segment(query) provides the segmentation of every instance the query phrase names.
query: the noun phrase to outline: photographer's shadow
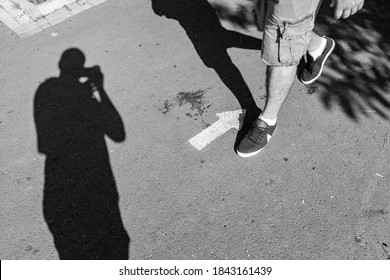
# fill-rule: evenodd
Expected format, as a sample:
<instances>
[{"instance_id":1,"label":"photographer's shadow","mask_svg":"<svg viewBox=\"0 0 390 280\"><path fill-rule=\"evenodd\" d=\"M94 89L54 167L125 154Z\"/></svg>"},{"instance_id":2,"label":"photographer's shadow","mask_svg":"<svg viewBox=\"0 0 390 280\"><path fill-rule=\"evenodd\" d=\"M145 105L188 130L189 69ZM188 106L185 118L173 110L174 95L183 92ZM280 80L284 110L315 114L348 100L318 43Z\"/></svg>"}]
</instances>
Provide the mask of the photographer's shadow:
<instances>
[{"instance_id":1,"label":"photographer's shadow","mask_svg":"<svg viewBox=\"0 0 390 280\"><path fill-rule=\"evenodd\" d=\"M125 141L125 132L123 123L119 114L114 107L103 88L103 76L98 67L84 69L85 57L79 49L68 49L63 54L59 63L61 72L59 78L50 78L40 85L36 93L34 103L34 114L38 139L38 151L46 155L43 206L44 218L53 236L55 245L61 259L128 259L130 239L123 225L118 204L119 198L113 173L111 169L108 152L105 140L105 135L117 142Z\"/></svg>"}]
</instances>

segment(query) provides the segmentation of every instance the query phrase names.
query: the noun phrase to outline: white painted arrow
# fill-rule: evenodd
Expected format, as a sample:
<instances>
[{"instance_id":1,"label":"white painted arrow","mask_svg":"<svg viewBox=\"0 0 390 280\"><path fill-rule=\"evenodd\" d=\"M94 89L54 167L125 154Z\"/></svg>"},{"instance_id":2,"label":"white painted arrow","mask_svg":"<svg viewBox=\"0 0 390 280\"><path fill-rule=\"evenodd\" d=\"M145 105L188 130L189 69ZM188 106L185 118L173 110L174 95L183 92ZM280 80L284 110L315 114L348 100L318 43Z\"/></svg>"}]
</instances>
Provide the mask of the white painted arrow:
<instances>
[{"instance_id":1,"label":"white painted arrow","mask_svg":"<svg viewBox=\"0 0 390 280\"><path fill-rule=\"evenodd\" d=\"M219 118L219 120L204 130L200 133L189 140L189 143L197 149L201 150L214 140L228 131L233 128L239 129L240 124L239 119L240 115L244 112L241 110L234 111L229 111L216 114Z\"/></svg>"}]
</instances>

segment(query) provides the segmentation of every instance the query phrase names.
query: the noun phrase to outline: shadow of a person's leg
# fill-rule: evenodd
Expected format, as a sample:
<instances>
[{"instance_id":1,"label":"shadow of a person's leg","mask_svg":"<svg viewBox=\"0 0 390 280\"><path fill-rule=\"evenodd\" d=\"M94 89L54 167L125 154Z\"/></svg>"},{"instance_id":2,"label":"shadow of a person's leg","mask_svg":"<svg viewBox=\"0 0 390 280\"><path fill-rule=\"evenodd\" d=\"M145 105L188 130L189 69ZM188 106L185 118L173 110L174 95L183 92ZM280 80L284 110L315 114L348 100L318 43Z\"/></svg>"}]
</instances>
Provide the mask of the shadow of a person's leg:
<instances>
[{"instance_id":1,"label":"shadow of a person's leg","mask_svg":"<svg viewBox=\"0 0 390 280\"><path fill-rule=\"evenodd\" d=\"M227 30L222 27L215 11L207 0L152 0L152 5L154 12L158 15L177 20L186 32L200 58L204 62L205 66L214 70L225 85L233 94L239 103L242 109L246 111L244 122L237 138L236 143L240 141L242 135L246 133L249 124L260 114L260 110L257 106L252 94L239 69L234 65L227 51L228 48L234 47L246 49L261 50L262 40L233 31Z\"/></svg>"}]
</instances>

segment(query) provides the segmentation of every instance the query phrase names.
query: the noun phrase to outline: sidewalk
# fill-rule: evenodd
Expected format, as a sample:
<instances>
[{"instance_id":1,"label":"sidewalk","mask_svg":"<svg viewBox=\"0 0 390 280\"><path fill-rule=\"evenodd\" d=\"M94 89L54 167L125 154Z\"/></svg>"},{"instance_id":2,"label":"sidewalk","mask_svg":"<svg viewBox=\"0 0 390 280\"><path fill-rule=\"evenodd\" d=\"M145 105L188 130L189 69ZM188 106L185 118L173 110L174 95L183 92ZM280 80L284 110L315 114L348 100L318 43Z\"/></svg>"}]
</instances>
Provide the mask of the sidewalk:
<instances>
[{"instance_id":1,"label":"sidewalk","mask_svg":"<svg viewBox=\"0 0 390 280\"><path fill-rule=\"evenodd\" d=\"M126 139L119 144L105 138L120 201L121 219L130 238L130 259L387 259L384 244L390 244L389 203L390 199L388 138L390 129L387 120L380 116L380 110L387 114L386 102L381 99L386 93L386 67L388 60L381 45L366 44L361 52L352 52L341 38L349 33L351 42L361 43L350 30L354 25L347 25L343 34L325 24L326 18L321 19L319 28L336 36L341 47L317 87L307 88L296 81L279 117L279 127L269 146L259 156L248 159L239 158L233 150L238 131L232 128L199 151L187 141L218 121L217 113L240 110L239 93L227 88L226 83L233 79L232 88L239 91L238 84L247 86L259 107L263 107L265 92L265 65L261 62L259 49L227 48L223 69L238 69L242 79L230 72L221 79L217 68L204 65L213 60L194 48L196 31L191 22L178 22L180 15L158 16L153 9L151 0L109 0L91 9L86 10L32 36L19 38L0 23L0 89L2 100L0 104L0 132L2 146L0 164L0 221L1 259L58 259L58 254L43 214L43 202L45 157L38 152L33 103L38 86L47 79L59 76L58 64L63 51L77 47L86 57L85 67L99 66L104 76L104 87L125 125ZM348 75L336 62L348 50L368 67ZM368 42L381 39L384 31L369 32L362 27ZM214 50L225 38L214 36L205 50ZM194 20L210 11L205 4L202 10L193 9ZM366 96L359 89L366 91L376 89L375 96ZM366 56L371 45L374 56Z\"/></svg>"}]
</instances>

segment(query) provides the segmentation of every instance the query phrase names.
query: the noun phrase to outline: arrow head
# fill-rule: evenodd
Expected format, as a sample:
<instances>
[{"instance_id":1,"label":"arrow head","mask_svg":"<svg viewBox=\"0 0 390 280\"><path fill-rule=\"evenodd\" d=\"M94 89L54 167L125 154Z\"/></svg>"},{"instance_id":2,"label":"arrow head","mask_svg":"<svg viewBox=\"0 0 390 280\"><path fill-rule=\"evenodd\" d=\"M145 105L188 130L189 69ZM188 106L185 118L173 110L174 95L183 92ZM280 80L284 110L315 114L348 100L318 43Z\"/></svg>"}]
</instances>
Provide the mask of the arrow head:
<instances>
[{"instance_id":1,"label":"arrow head","mask_svg":"<svg viewBox=\"0 0 390 280\"><path fill-rule=\"evenodd\" d=\"M246 112L242 110L236 110L234 111L228 111L215 114L219 117L220 121L221 122L228 126L232 128L236 128L238 130L240 127L240 115Z\"/></svg>"},{"instance_id":2,"label":"arrow head","mask_svg":"<svg viewBox=\"0 0 390 280\"><path fill-rule=\"evenodd\" d=\"M216 114L219 118L219 120L210 126L205 129L200 133L189 140L190 144L199 150L200 150L207 146L211 142L228 131L233 128L240 129L240 115L244 112L241 110L237 110L235 111L229 111Z\"/></svg>"}]
</instances>

